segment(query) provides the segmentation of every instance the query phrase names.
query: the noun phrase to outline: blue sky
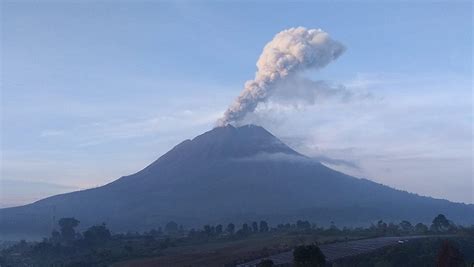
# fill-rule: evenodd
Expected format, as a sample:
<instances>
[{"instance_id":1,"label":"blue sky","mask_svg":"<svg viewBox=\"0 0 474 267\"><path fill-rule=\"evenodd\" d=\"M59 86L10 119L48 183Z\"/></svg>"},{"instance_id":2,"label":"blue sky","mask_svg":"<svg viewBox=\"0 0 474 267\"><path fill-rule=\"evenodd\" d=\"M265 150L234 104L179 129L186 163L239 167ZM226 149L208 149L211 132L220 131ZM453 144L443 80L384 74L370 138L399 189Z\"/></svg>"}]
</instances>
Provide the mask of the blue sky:
<instances>
[{"instance_id":1,"label":"blue sky","mask_svg":"<svg viewBox=\"0 0 474 267\"><path fill-rule=\"evenodd\" d=\"M331 167L411 192L470 203L474 203L472 162L472 6L471 2L441 3L420 2L360 3L341 2L329 3L184 2L109 2L67 3L15 2L2 1L2 103L1 107L2 135L2 192L16 190L13 196L3 193L2 207L31 201L14 196L30 194L32 188L39 188L35 198L56 193L36 185L44 183L60 192L101 185L141 169L181 141L210 129L241 90L245 81L253 78L256 70L255 64L264 46L278 32L290 27L321 28L347 47L347 51L337 60L322 70L304 74L316 80L324 80L342 85L353 92L367 94L372 97L348 101L324 100L310 106L298 107L279 105L276 100L260 107L250 122L259 123L300 151L315 157L323 156L354 163L356 168L339 164Z\"/></svg>"}]
</instances>

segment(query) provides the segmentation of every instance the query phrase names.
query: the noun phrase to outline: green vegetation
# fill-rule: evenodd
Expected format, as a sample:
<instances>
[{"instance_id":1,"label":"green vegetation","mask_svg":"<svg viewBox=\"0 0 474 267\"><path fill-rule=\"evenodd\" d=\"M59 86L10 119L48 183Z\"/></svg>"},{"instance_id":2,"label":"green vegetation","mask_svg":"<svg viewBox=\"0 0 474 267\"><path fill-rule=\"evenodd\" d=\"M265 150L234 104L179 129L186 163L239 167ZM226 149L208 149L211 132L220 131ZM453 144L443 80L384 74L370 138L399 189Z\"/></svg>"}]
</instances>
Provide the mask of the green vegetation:
<instances>
[{"instance_id":1,"label":"green vegetation","mask_svg":"<svg viewBox=\"0 0 474 267\"><path fill-rule=\"evenodd\" d=\"M92 226L82 233L75 231L81 223L74 218L62 218L58 223L59 231L54 230L50 236L41 242L28 243L23 241L2 250L0 256L0 266L48 266L52 265L63 266L98 266L109 265L116 262L126 262L131 260L149 258L173 262L177 254L181 258L179 262L183 262L186 254L188 262L192 263L198 256L204 265L208 264L206 256L211 262L232 265L295 249L295 264L301 266L316 266L322 264L324 257L316 244L382 236L390 236L442 234L461 235L461 236L474 235L474 226L470 227L457 226L442 215L438 215L430 226L419 223L415 225L407 221L403 221L398 224L386 223L381 220L367 228L339 228L333 221L329 228L320 227L307 221L299 220L295 223L280 224L271 228L266 221L245 223L238 227L231 223L224 225L206 225L201 229L187 229L175 222L166 223L163 231L161 227L142 233L128 233L112 234L105 224ZM404 257L393 256L388 252L377 252L380 262L386 261L391 262ZM448 255L455 253L448 245L446 250ZM260 266L271 266L269 262L262 262ZM367 262L362 256L358 261ZM425 246L427 250L434 248ZM415 251L421 248L411 248Z\"/></svg>"}]
</instances>

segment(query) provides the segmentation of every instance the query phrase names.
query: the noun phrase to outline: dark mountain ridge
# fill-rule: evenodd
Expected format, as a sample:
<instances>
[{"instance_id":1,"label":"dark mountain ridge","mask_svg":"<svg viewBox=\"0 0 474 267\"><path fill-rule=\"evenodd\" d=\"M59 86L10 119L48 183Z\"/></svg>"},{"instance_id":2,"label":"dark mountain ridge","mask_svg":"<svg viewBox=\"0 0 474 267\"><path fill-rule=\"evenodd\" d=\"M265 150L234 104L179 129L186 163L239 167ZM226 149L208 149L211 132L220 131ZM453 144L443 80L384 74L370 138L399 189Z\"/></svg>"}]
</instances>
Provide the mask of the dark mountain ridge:
<instances>
[{"instance_id":1,"label":"dark mountain ridge","mask_svg":"<svg viewBox=\"0 0 474 267\"><path fill-rule=\"evenodd\" d=\"M333 170L293 150L262 127L251 125L237 127L229 126L219 127L179 144L144 169L134 174L122 177L102 187L53 196L28 205L0 210L0 237L17 236L48 235L52 229L55 219L71 216L80 219L82 228L105 221L113 231L141 231L156 228L172 219L186 226L200 226L207 223L240 223L250 220L266 219L272 223L288 222L297 219L307 219L324 225L334 220L339 225L364 225L380 219L396 221L406 219L416 222L428 222L440 212L456 222L466 224L474 223L474 206L425 197L398 190L364 179L355 178Z\"/></svg>"}]
</instances>

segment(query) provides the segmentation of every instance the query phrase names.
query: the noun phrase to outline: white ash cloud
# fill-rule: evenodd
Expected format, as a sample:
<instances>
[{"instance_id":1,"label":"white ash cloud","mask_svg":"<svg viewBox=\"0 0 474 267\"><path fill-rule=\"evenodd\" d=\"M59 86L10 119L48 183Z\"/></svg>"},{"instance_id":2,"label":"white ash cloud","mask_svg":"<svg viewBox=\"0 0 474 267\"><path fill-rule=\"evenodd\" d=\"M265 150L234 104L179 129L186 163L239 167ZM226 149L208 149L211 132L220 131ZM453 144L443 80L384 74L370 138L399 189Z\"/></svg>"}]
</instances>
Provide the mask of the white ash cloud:
<instances>
[{"instance_id":1,"label":"white ash cloud","mask_svg":"<svg viewBox=\"0 0 474 267\"><path fill-rule=\"evenodd\" d=\"M319 69L324 67L337 58L345 51L345 47L340 43L330 38L329 34L320 29L307 29L303 27L298 27L285 30L277 34L264 48L257 63L257 71L254 79L246 82L244 90L232 105L225 112L224 117L219 120L218 124L223 125L234 123L238 124L248 113L253 112L259 103L268 99L272 94L277 84L305 70L314 69Z\"/></svg>"}]
</instances>

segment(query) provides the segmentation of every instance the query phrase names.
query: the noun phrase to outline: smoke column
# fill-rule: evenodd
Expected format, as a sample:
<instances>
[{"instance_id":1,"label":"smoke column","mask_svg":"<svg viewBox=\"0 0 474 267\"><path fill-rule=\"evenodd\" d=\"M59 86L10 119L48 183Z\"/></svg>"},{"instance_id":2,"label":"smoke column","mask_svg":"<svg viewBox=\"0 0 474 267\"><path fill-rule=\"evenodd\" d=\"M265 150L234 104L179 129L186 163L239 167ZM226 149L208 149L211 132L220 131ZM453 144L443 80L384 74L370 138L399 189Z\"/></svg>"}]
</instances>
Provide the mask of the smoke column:
<instances>
[{"instance_id":1,"label":"smoke column","mask_svg":"<svg viewBox=\"0 0 474 267\"><path fill-rule=\"evenodd\" d=\"M253 112L259 103L268 99L275 87L276 83L281 82L291 75L309 69L319 69L324 67L332 61L336 59L345 51L345 47L340 43L330 38L328 34L320 29L307 29L303 27L298 27L285 30L277 34L264 48L256 65L257 69L254 80L246 81L244 90L231 106L227 109L223 117L218 121L218 125L222 126L232 123L237 123L243 119L247 113Z\"/></svg>"}]
</instances>

